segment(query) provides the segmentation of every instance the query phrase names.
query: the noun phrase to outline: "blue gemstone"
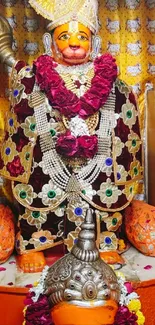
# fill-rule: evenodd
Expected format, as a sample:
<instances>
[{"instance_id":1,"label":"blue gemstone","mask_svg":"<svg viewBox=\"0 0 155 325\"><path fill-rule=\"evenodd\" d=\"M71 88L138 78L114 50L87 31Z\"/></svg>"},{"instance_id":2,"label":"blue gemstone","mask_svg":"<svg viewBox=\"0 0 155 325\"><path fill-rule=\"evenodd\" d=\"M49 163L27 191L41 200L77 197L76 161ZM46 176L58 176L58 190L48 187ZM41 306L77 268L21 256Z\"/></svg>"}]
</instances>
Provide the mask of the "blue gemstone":
<instances>
[{"instance_id":1,"label":"blue gemstone","mask_svg":"<svg viewBox=\"0 0 155 325\"><path fill-rule=\"evenodd\" d=\"M75 214L78 216L82 215L83 210L81 209L83 208L77 207L75 210Z\"/></svg>"},{"instance_id":2,"label":"blue gemstone","mask_svg":"<svg viewBox=\"0 0 155 325\"><path fill-rule=\"evenodd\" d=\"M6 155L9 155L11 151L12 150L8 147L8 149L7 147L5 151Z\"/></svg>"},{"instance_id":3,"label":"blue gemstone","mask_svg":"<svg viewBox=\"0 0 155 325\"><path fill-rule=\"evenodd\" d=\"M24 70L29 71L30 71L30 68L27 68Z\"/></svg>"},{"instance_id":4,"label":"blue gemstone","mask_svg":"<svg viewBox=\"0 0 155 325\"><path fill-rule=\"evenodd\" d=\"M39 239L41 243L45 243L47 239L45 236L41 236Z\"/></svg>"},{"instance_id":5,"label":"blue gemstone","mask_svg":"<svg viewBox=\"0 0 155 325\"><path fill-rule=\"evenodd\" d=\"M17 97L19 93L19 92L16 88L13 93L14 97Z\"/></svg>"},{"instance_id":6,"label":"blue gemstone","mask_svg":"<svg viewBox=\"0 0 155 325\"><path fill-rule=\"evenodd\" d=\"M105 237L105 243L108 245L110 245L112 241L111 238L107 237Z\"/></svg>"},{"instance_id":7,"label":"blue gemstone","mask_svg":"<svg viewBox=\"0 0 155 325\"><path fill-rule=\"evenodd\" d=\"M117 175L117 179L120 180L121 179L121 175L118 171Z\"/></svg>"},{"instance_id":8,"label":"blue gemstone","mask_svg":"<svg viewBox=\"0 0 155 325\"><path fill-rule=\"evenodd\" d=\"M112 166L113 161L112 158L108 158L105 160L106 166Z\"/></svg>"},{"instance_id":9,"label":"blue gemstone","mask_svg":"<svg viewBox=\"0 0 155 325\"><path fill-rule=\"evenodd\" d=\"M13 119L11 117L9 120L9 124L12 128L13 124Z\"/></svg>"},{"instance_id":10,"label":"blue gemstone","mask_svg":"<svg viewBox=\"0 0 155 325\"><path fill-rule=\"evenodd\" d=\"M77 244L78 240L78 238L75 238L74 240L74 244Z\"/></svg>"}]
</instances>

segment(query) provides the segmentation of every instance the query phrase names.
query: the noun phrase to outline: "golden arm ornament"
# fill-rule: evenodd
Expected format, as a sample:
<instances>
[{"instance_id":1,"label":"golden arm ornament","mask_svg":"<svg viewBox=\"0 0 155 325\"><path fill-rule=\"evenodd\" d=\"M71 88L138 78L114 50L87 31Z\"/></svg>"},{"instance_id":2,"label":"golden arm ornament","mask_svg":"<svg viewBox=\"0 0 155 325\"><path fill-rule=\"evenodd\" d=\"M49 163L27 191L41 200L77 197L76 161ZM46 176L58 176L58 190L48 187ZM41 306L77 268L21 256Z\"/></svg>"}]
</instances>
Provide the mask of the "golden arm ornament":
<instances>
[{"instance_id":1,"label":"golden arm ornament","mask_svg":"<svg viewBox=\"0 0 155 325\"><path fill-rule=\"evenodd\" d=\"M16 61L14 55L12 48L12 41L13 37L12 34L12 30L8 22L5 18L0 15L0 62L9 66L12 67Z\"/></svg>"}]
</instances>

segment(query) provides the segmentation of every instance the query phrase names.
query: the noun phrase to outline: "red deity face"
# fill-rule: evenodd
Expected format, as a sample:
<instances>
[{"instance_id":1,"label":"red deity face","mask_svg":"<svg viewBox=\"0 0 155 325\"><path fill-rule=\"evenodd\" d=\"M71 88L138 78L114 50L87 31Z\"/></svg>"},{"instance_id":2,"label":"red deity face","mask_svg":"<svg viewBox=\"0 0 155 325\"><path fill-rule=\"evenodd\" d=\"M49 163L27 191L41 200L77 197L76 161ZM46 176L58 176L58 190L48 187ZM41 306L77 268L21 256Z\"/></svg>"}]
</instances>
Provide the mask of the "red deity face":
<instances>
[{"instance_id":1,"label":"red deity face","mask_svg":"<svg viewBox=\"0 0 155 325\"><path fill-rule=\"evenodd\" d=\"M54 57L55 60L60 63L66 65L75 65L84 63L88 61L91 49L91 37L92 35L90 30L82 24L75 21L70 22L62 25L56 28L55 29L53 35L53 44L52 48Z\"/></svg>"}]
</instances>

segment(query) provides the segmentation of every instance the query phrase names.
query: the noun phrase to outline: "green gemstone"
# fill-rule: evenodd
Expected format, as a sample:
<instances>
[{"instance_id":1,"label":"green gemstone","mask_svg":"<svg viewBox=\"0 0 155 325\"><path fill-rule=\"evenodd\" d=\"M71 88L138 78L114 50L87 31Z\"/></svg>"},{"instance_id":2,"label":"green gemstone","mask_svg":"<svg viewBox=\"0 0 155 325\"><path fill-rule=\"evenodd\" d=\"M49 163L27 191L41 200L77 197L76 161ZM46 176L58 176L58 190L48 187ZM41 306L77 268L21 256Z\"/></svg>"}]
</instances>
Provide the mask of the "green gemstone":
<instances>
[{"instance_id":1,"label":"green gemstone","mask_svg":"<svg viewBox=\"0 0 155 325\"><path fill-rule=\"evenodd\" d=\"M106 195L107 197L111 197L112 195L112 190L111 189L107 189L106 191Z\"/></svg>"},{"instance_id":2,"label":"green gemstone","mask_svg":"<svg viewBox=\"0 0 155 325\"><path fill-rule=\"evenodd\" d=\"M40 217L40 212L39 211L36 211L32 212L33 219L34 218L36 219Z\"/></svg>"},{"instance_id":3,"label":"green gemstone","mask_svg":"<svg viewBox=\"0 0 155 325\"><path fill-rule=\"evenodd\" d=\"M116 225L118 221L117 218L113 218L112 221L112 225L116 226L114 225Z\"/></svg>"},{"instance_id":4,"label":"green gemstone","mask_svg":"<svg viewBox=\"0 0 155 325\"><path fill-rule=\"evenodd\" d=\"M84 190L82 190L82 192L85 196L86 195L86 191Z\"/></svg>"},{"instance_id":5,"label":"green gemstone","mask_svg":"<svg viewBox=\"0 0 155 325\"><path fill-rule=\"evenodd\" d=\"M138 175L138 171L137 167L134 167L134 174L137 175Z\"/></svg>"},{"instance_id":6,"label":"green gemstone","mask_svg":"<svg viewBox=\"0 0 155 325\"><path fill-rule=\"evenodd\" d=\"M123 80L122 82L121 80L120 83L123 87L124 83Z\"/></svg>"},{"instance_id":7,"label":"green gemstone","mask_svg":"<svg viewBox=\"0 0 155 325\"><path fill-rule=\"evenodd\" d=\"M30 153L27 152L25 156L25 159L28 160L29 160L30 156Z\"/></svg>"},{"instance_id":8,"label":"green gemstone","mask_svg":"<svg viewBox=\"0 0 155 325\"><path fill-rule=\"evenodd\" d=\"M33 122L30 126L31 131L33 131L34 133L36 126L35 122L34 124Z\"/></svg>"},{"instance_id":9,"label":"green gemstone","mask_svg":"<svg viewBox=\"0 0 155 325\"><path fill-rule=\"evenodd\" d=\"M54 135L55 137L56 131L54 129L51 129L50 132L53 138Z\"/></svg>"},{"instance_id":10,"label":"green gemstone","mask_svg":"<svg viewBox=\"0 0 155 325\"><path fill-rule=\"evenodd\" d=\"M137 143L135 139L133 140L132 141L132 146L135 147Z\"/></svg>"},{"instance_id":11,"label":"green gemstone","mask_svg":"<svg viewBox=\"0 0 155 325\"><path fill-rule=\"evenodd\" d=\"M134 188L130 187L130 193L132 193L133 189Z\"/></svg>"},{"instance_id":12,"label":"green gemstone","mask_svg":"<svg viewBox=\"0 0 155 325\"><path fill-rule=\"evenodd\" d=\"M65 208L65 204L62 202L59 207L61 208Z\"/></svg>"},{"instance_id":13,"label":"green gemstone","mask_svg":"<svg viewBox=\"0 0 155 325\"><path fill-rule=\"evenodd\" d=\"M129 120L132 116L132 111L130 110L128 110L126 114L127 118L129 118Z\"/></svg>"},{"instance_id":14,"label":"green gemstone","mask_svg":"<svg viewBox=\"0 0 155 325\"><path fill-rule=\"evenodd\" d=\"M20 193L20 197L21 199L25 199L27 197L27 193L25 191L21 191Z\"/></svg>"},{"instance_id":15,"label":"green gemstone","mask_svg":"<svg viewBox=\"0 0 155 325\"><path fill-rule=\"evenodd\" d=\"M56 195L55 191L49 191L47 195L49 196L47 197L51 199L54 198Z\"/></svg>"}]
</instances>

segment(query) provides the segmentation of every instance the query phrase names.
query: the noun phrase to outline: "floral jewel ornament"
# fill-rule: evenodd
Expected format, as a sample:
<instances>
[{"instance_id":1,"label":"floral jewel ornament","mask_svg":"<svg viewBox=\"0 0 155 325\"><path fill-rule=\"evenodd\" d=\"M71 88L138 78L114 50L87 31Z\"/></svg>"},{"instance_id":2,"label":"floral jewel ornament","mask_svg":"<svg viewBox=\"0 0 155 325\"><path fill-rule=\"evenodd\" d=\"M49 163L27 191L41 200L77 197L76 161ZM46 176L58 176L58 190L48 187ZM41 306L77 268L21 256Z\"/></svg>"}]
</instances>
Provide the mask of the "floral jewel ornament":
<instances>
[{"instance_id":1,"label":"floral jewel ornament","mask_svg":"<svg viewBox=\"0 0 155 325\"><path fill-rule=\"evenodd\" d=\"M34 139L35 138L37 134L36 129L36 122L34 116L28 116L25 120L25 122L20 124L22 125L21 126L24 132L24 135L30 139Z\"/></svg>"},{"instance_id":2,"label":"floral jewel ornament","mask_svg":"<svg viewBox=\"0 0 155 325\"><path fill-rule=\"evenodd\" d=\"M43 245L47 245L47 247L51 245L52 244L53 244L55 238L56 240L56 236L51 234L51 232L47 230L43 231L45 230L41 230L37 232L34 232L32 235L32 237L29 241L30 244L34 245L35 248L37 248L41 249Z\"/></svg>"},{"instance_id":3,"label":"floral jewel ornament","mask_svg":"<svg viewBox=\"0 0 155 325\"><path fill-rule=\"evenodd\" d=\"M19 220L23 219L27 220L27 223L32 226L36 226L37 229L40 230L42 226L42 224L44 224L47 220L47 212L35 211L31 211L27 209L25 209L25 214L21 216L19 216Z\"/></svg>"},{"instance_id":4,"label":"floral jewel ornament","mask_svg":"<svg viewBox=\"0 0 155 325\"><path fill-rule=\"evenodd\" d=\"M25 92L24 94L25 87L26 86L22 85L18 80L17 83L16 83L14 91L11 94L10 99L12 106L14 106L20 102L21 98L27 97L26 96Z\"/></svg>"},{"instance_id":5,"label":"floral jewel ornament","mask_svg":"<svg viewBox=\"0 0 155 325\"><path fill-rule=\"evenodd\" d=\"M108 208L110 208L112 204L116 203L118 200L118 198L121 194L121 190L118 189L118 186L117 186L112 183L110 178L107 178L106 182L103 182L100 186L100 190L97 191L97 194L100 198L101 202L106 204Z\"/></svg>"},{"instance_id":6,"label":"floral jewel ornament","mask_svg":"<svg viewBox=\"0 0 155 325\"><path fill-rule=\"evenodd\" d=\"M70 201L67 207L66 212L69 221L74 222L76 226L80 226L83 222L85 218L87 209L89 208L89 204L81 199L77 200Z\"/></svg>"},{"instance_id":7,"label":"floral jewel ornament","mask_svg":"<svg viewBox=\"0 0 155 325\"><path fill-rule=\"evenodd\" d=\"M115 233L109 231L105 231L100 234L100 251L116 251L117 249L118 244L118 240L115 234ZM107 220L109 219L108 217Z\"/></svg>"},{"instance_id":8,"label":"floral jewel ornament","mask_svg":"<svg viewBox=\"0 0 155 325\"><path fill-rule=\"evenodd\" d=\"M24 320L23 325L35 325L39 324L50 325L56 325L52 321L49 302L47 297L44 293L44 281L47 275L48 271L48 267L46 266L43 271L39 282L35 283L33 287L30 290L25 301L25 307L23 312L24 314ZM119 304L118 308L113 325L145 325L145 317L141 310L141 303L138 296L136 292L133 291L132 285L130 282L126 282L123 274L120 271L116 272L121 295L120 296Z\"/></svg>"},{"instance_id":9,"label":"floral jewel ornament","mask_svg":"<svg viewBox=\"0 0 155 325\"><path fill-rule=\"evenodd\" d=\"M67 247L67 250L70 252L73 246L77 241L78 239L78 235L81 229L79 228L81 227L76 227L75 231L71 231L68 235L66 239L65 238L64 242Z\"/></svg>"},{"instance_id":10,"label":"floral jewel ornament","mask_svg":"<svg viewBox=\"0 0 155 325\"><path fill-rule=\"evenodd\" d=\"M138 113L137 112L135 109L135 107L128 99L126 103L127 104L123 104L122 109L122 114L121 112L120 116L123 120L124 124L128 126L131 129L133 125L134 125L136 121L136 117Z\"/></svg>"},{"instance_id":11,"label":"floral jewel ornament","mask_svg":"<svg viewBox=\"0 0 155 325\"><path fill-rule=\"evenodd\" d=\"M15 143L13 143L11 139L9 139L4 143L2 144L1 153L4 163L6 164L12 161L14 157L17 153Z\"/></svg>"},{"instance_id":12,"label":"floral jewel ornament","mask_svg":"<svg viewBox=\"0 0 155 325\"><path fill-rule=\"evenodd\" d=\"M17 122L17 118L16 114L13 113L13 112L9 112L7 113L6 122L6 130L8 131L9 135L14 135L12 134L16 133L18 126L19 128L19 123Z\"/></svg>"},{"instance_id":13,"label":"floral jewel ornament","mask_svg":"<svg viewBox=\"0 0 155 325\"><path fill-rule=\"evenodd\" d=\"M60 188L59 188L50 180L48 183L48 184L43 185L42 190L38 195L39 198L41 198L42 202L45 206L50 206L51 204L55 205L62 196L63 192Z\"/></svg>"},{"instance_id":14,"label":"floral jewel ornament","mask_svg":"<svg viewBox=\"0 0 155 325\"><path fill-rule=\"evenodd\" d=\"M122 223L122 214L119 212L115 212L112 216L105 219L104 222L106 223L106 227L108 231L116 231Z\"/></svg>"}]
</instances>

